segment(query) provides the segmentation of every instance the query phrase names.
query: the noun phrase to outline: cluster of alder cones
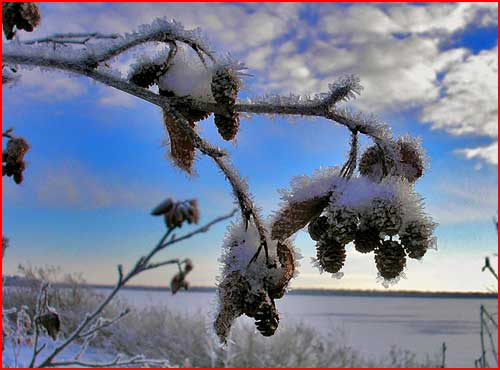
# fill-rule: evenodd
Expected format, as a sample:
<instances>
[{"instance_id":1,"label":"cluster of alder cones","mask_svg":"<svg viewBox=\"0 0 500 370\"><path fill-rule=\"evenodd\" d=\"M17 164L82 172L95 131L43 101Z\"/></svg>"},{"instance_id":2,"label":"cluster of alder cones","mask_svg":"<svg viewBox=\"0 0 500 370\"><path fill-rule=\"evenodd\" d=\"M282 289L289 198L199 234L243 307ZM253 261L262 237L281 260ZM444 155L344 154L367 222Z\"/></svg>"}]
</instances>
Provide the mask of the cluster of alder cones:
<instances>
[{"instance_id":1,"label":"cluster of alder cones","mask_svg":"<svg viewBox=\"0 0 500 370\"><path fill-rule=\"evenodd\" d=\"M212 71L211 92L214 100L225 112L221 114L214 114L214 121L219 133L223 139L229 141L235 138L239 128L239 115L235 108L236 100L238 92L241 87L241 81L235 70L228 65L222 65L217 67ZM164 120L170 141L170 153L175 165L191 174L195 158L195 144L190 136L186 134L181 124L169 112L164 112ZM159 62L149 62L135 66L128 77L131 82L141 87L147 88L159 83L159 79L169 70ZM196 130L196 123L209 117L210 113L199 110L190 106L189 97L177 97L173 91L165 90L160 87L158 94L171 98L173 107L186 118L192 128ZM175 98L181 98L178 105Z\"/></svg>"},{"instance_id":2,"label":"cluster of alder cones","mask_svg":"<svg viewBox=\"0 0 500 370\"><path fill-rule=\"evenodd\" d=\"M254 319L257 330L264 336L272 336L278 328L279 316L275 304L276 299L282 298L289 283L295 272L295 258L291 243L287 242L277 242L276 248L277 260L277 267L269 270L265 265L259 272L258 266L253 266L256 270L247 274L239 269L228 274L218 286L219 302L219 311L216 317L214 325L216 333L222 341L226 341L232 324L237 317L245 315ZM235 240L232 245L236 247L245 240Z\"/></svg>"},{"instance_id":3,"label":"cluster of alder cones","mask_svg":"<svg viewBox=\"0 0 500 370\"><path fill-rule=\"evenodd\" d=\"M317 257L317 262L324 271L335 274L339 273L343 266L346 259L346 245L352 241L357 252L364 253L375 252L375 263L380 276L387 281L397 279L403 271L406 265L406 257L417 259L422 258L433 241L432 233L435 225L428 220L424 219L403 223L398 205L387 199L374 197L371 201L369 212L361 213L344 206L335 206L335 196L330 197L330 203L326 211L312 219L308 226L308 231L311 238L316 241ZM423 160L419 151L413 143L401 139L394 143L393 149L396 154L396 158L383 154L378 146L369 147L362 156L360 163L360 174L379 181L389 174L393 176L401 176L410 182L416 181L423 173ZM399 240L393 240L394 236L399 236Z\"/></svg>"}]
</instances>

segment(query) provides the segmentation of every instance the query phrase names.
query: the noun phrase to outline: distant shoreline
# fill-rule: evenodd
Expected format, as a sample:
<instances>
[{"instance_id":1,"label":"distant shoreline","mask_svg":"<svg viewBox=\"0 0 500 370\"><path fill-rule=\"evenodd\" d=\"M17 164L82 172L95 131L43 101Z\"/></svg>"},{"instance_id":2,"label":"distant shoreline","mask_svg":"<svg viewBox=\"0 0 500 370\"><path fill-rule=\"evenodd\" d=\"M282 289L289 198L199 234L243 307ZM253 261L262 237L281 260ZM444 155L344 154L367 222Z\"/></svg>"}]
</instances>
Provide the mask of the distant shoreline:
<instances>
[{"instance_id":1,"label":"distant shoreline","mask_svg":"<svg viewBox=\"0 0 500 370\"><path fill-rule=\"evenodd\" d=\"M289 291L288 294L293 295L331 296L364 297L394 297L417 298L446 298L475 299L479 298L490 299L498 299L498 293L480 292L426 292L420 291L362 290L330 289L316 289L296 288ZM169 291L169 287L134 285L122 287L123 290L156 291ZM29 281L15 277L4 277L3 286L24 286L31 285ZM216 287L208 287L194 286L189 289L190 292L216 292ZM115 286L106 284L85 284L84 287L91 289L111 289ZM70 285L62 283L54 284L57 287L70 287Z\"/></svg>"}]
</instances>

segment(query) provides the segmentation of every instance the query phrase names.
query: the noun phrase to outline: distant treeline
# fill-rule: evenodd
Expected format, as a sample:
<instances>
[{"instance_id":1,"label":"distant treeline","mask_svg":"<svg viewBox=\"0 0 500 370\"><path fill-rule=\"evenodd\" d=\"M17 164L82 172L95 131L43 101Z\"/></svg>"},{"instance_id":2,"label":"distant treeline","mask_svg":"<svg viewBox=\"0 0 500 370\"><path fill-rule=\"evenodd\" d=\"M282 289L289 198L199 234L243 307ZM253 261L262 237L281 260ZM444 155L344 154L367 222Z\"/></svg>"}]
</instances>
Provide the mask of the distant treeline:
<instances>
[{"instance_id":1,"label":"distant treeline","mask_svg":"<svg viewBox=\"0 0 500 370\"><path fill-rule=\"evenodd\" d=\"M414 291L366 290L326 289L311 289L297 288L289 291L288 294L295 295L335 296L362 297L397 297L420 298L475 298L498 299L498 294L491 292L436 292ZM18 276L5 276L3 279L3 286L31 286L38 281L29 280ZM132 285L122 288L129 290L152 291L169 291L170 287L153 286ZM188 289L192 292L216 292L216 287L199 287L193 286ZM85 284L84 287L91 289L110 289L114 287L113 285L97 284ZM61 283L55 283L55 287L69 287L72 285Z\"/></svg>"}]
</instances>

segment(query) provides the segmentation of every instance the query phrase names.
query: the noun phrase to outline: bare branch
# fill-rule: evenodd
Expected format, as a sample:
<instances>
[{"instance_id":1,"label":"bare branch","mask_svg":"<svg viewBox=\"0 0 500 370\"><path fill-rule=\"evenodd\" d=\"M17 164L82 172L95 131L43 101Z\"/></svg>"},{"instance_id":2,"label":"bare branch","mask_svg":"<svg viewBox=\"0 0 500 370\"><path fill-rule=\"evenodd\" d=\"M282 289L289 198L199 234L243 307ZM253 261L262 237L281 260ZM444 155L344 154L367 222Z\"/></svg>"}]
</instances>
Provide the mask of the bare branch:
<instances>
[{"instance_id":1,"label":"bare branch","mask_svg":"<svg viewBox=\"0 0 500 370\"><path fill-rule=\"evenodd\" d=\"M171 239L167 242L161 245L159 249L157 250L161 250L171 245L187 239L192 237L197 234L207 232L211 226L215 224L230 218L232 218L237 211L235 208L232 212L224 216L219 217L215 219L201 227L191 232L186 234L183 236L173 239Z\"/></svg>"},{"instance_id":2,"label":"bare branch","mask_svg":"<svg viewBox=\"0 0 500 370\"><path fill-rule=\"evenodd\" d=\"M62 33L54 34L48 37L31 39L22 42L22 44L29 45L40 43L50 43L73 44L84 44L89 41L93 39L97 40L108 39L117 39L121 37L119 34L104 34L97 32L93 32L91 33Z\"/></svg>"},{"instance_id":3,"label":"bare branch","mask_svg":"<svg viewBox=\"0 0 500 370\"><path fill-rule=\"evenodd\" d=\"M96 322L96 323L92 328L85 332L81 334L77 337L82 338L90 336L99 331L114 324L130 313L130 309L125 309L127 310L122 311L119 315L112 319L106 319L102 318Z\"/></svg>"},{"instance_id":4,"label":"bare branch","mask_svg":"<svg viewBox=\"0 0 500 370\"><path fill-rule=\"evenodd\" d=\"M38 367L51 367L75 365L82 365L83 363L78 361L56 362L55 359L66 347L78 338L91 336L96 332L102 328L104 324L98 324L91 328L86 332L82 333L91 323L95 321L121 288L127 284L129 280L146 270L153 268L148 268L149 262L158 252L173 244L189 238L197 234L206 232L215 224L230 218L234 216L236 210L233 210L230 214L219 217L199 228L176 239L171 239L165 243L172 233L174 229L168 229L167 231L148 255L140 257L132 269L124 276L121 268L118 269L119 273L119 277L117 283L114 288L98 307L91 313L86 315L84 319L72 333L63 342L53 349L53 350ZM107 365L95 364L95 366L87 365L90 367L127 365L133 363L122 363L115 362ZM116 321L122 318L124 315L114 319ZM139 364L137 361L132 364ZM158 267L166 263L155 266Z\"/></svg>"},{"instance_id":5,"label":"bare branch","mask_svg":"<svg viewBox=\"0 0 500 370\"><path fill-rule=\"evenodd\" d=\"M41 313L42 308L42 304L47 300L43 298L47 296L47 291L49 284L44 282L40 288L35 309L35 313L33 321L34 321L34 338L33 351L29 366L30 367L34 367L36 359L39 353L45 348L45 344L39 347L38 344L40 332L39 323L38 323Z\"/></svg>"}]
</instances>

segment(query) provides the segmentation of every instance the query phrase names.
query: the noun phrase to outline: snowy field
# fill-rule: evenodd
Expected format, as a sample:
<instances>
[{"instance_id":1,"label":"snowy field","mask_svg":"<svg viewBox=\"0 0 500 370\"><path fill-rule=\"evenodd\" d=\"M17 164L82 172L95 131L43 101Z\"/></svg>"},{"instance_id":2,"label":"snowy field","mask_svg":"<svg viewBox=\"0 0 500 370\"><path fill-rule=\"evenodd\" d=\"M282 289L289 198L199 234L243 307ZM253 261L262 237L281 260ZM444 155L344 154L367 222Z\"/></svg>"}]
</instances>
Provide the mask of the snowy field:
<instances>
[{"instance_id":1,"label":"snowy field","mask_svg":"<svg viewBox=\"0 0 500 370\"><path fill-rule=\"evenodd\" d=\"M363 297L288 295L276 301L280 314L280 326L294 325L301 322L313 327L324 334L336 336L347 342L367 356L375 356L388 352L393 344L422 355L439 353L443 341L447 343L447 367L472 367L480 352L479 321L479 307L482 302L491 312L497 312L497 299L463 299L436 298ZM168 292L160 292L125 290L120 296L138 307L149 305L165 305L171 309L193 315L205 315L208 321L216 293L182 292L172 297Z\"/></svg>"}]
</instances>

